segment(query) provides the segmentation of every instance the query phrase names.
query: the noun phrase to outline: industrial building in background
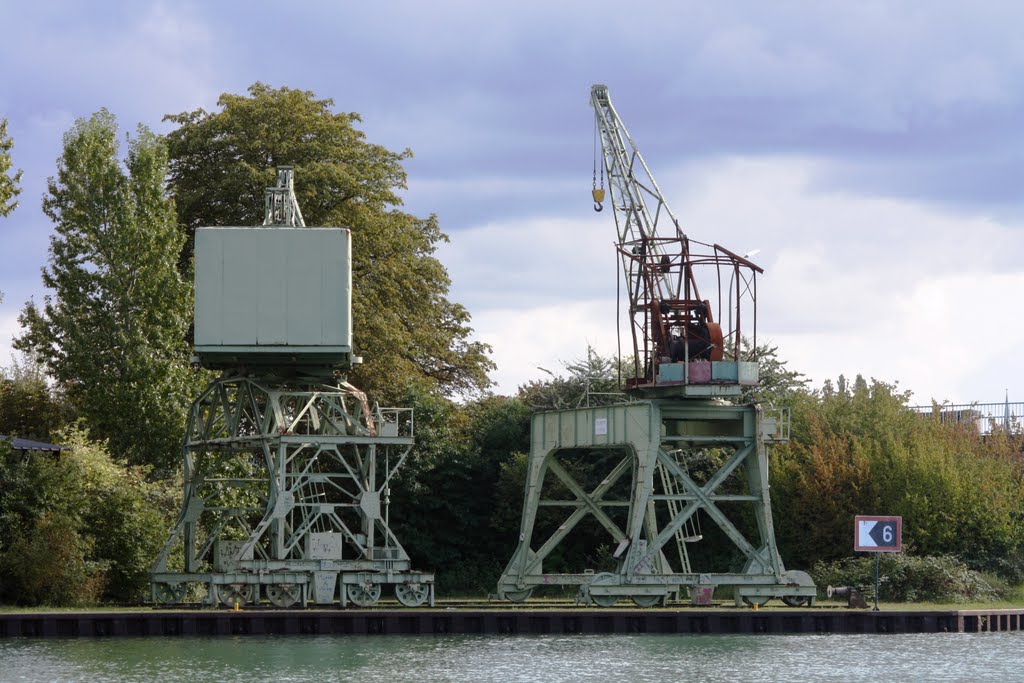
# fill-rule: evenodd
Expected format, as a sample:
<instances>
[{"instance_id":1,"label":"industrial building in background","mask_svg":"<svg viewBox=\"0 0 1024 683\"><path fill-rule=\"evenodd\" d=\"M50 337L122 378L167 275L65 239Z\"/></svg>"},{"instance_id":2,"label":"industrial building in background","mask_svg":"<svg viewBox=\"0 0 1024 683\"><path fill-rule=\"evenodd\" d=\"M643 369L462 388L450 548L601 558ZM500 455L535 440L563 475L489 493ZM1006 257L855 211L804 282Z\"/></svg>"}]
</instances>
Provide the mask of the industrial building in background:
<instances>
[{"instance_id":1,"label":"industrial building in background","mask_svg":"<svg viewBox=\"0 0 1024 683\"><path fill-rule=\"evenodd\" d=\"M351 234L344 228L305 226L294 192L292 168L278 167L276 187L266 189L265 223L258 227L205 227L195 231L195 360L204 367L222 372L191 405L183 447L184 493L180 515L151 572L152 600L172 605L204 591L208 603L239 607L265 599L280 608L311 603L368 606L377 602L386 586L404 606L434 604L434 575L412 570L409 558L390 526L389 483L412 449L414 424L412 409L370 407L366 395L343 380L345 372L362 359L353 354Z\"/></svg>"},{"instance_id":2,"label":"industrial building in background","mask_svg":"<svg viewBox=\"0 0 1024 683\"><path fill-rule=\"evenodd\" d=\"M759 381L758 360L742 356L744 337L756 348L757 265L717 244L698 243L684 233L609 99L607 86L594 85L590 94L595 118L594 209L603 210L607 176L626 297L619 303L632 331L632 370L623 382L629 401L534 415L519 544L498 582L498 596L519 603L540 586L579 586L579 602L608 606L623 598L643 607L664 604L686 592L697 605L709 600L717 587L731 587L736 600L757 606L776 596L792 606L812 603L817 590L807 573L785 569L776 546L769 493L766 445L788 439L789 413L741 400ZM743 564L726 569L691 566L690 548L712 532L730 540ZM573 533L584 529L588 539L603 535L605 545L572 546ZM583 551L590 566L570 566Z\"/></svg>"}]
</instances>

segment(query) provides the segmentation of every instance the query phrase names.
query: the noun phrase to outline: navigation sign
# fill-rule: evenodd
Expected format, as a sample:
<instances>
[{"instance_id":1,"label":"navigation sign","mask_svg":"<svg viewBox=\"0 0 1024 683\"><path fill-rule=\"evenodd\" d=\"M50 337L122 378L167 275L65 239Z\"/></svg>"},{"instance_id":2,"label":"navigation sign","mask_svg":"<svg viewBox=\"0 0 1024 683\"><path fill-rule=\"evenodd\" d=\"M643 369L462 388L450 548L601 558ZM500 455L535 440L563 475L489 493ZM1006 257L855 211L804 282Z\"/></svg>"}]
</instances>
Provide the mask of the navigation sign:
<instances>
[{"instance_id":1,"label":"navigation sign","mask_svg":"<svg viewBox=\"0 0 1024 683\"><path fill-rule=\"evenodd\" d=\"M857 515L855 519L855 551L874 552L900 552L902 548L902 518L898 516L879 516Z\"/></svg>"}]
</instances>

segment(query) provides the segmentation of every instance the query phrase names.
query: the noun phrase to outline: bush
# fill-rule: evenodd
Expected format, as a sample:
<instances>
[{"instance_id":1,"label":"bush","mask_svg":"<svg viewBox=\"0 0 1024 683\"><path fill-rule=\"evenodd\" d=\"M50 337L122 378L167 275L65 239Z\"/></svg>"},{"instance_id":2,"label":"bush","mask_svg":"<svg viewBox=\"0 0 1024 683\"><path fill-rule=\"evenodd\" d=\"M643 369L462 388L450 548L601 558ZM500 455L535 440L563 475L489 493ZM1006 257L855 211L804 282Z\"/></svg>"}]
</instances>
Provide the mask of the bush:
<instances>
[{"instance_id":1,"label":"bush","mask_svg":"<svg viewBox=\"0 0 1024 683\"><path fill-rule=\"evenodd\" d=\"M994 601L1000 597L997 590L977 572L968 568L964 562L953 556L912 556L900 553L885 553L880 556L879 579L879 599L891 602L969 602ZM839 585L852 586L873 597L875 581L875 557L864 556L848 558L831 562L817 562L810 573L818 586Z\"/></svg>"},{"instance_id":2,"label":"bush","mask_svg":"<svg viewBox=\"0 0 1024 683\"><path fill-rule=\"evenodd\" d=\"M1024 581L1024 460L1020 456L1021 436L999 432L984 437L976 430L941 421L938 406L934 415L923 415L907 408L908 394L875 379L870 383L859 376L851 386L841 378L838 389L827 383L821 391L795 395L792 407L792 441L786 446L772 448L770 473L773 513L780 552L788 567L811 567L816 561L835 562L848 554L856 514L900 515L903 519L902 538L904 546L920 556L953 556L962 559L971 569L998 574L1013 584Z\"/></svg>"},{"instance_id":3,"label":"bush","mask_svg":"<svg viewBox=\"0 0 1024 683\"><path fill-rule=\"evenodd\" d=\"M59 454L44 452L13 452L9 447L0 451L0 603L64 605L93 604L102 600L121 602L139 600L149 584L148 571L170 527L177 496L168 489L171 483L153 483L146 480L146 470L114 460L105 445L90 440L87 432L73 427L57 433L57 441L68 448Z\"/></svg>"},{"instance_id":4,"label":"bush","mask_svg":"<svg viewBox=\"0 0 1024 683\"><path fill-rule=\"evenodd\" d=\"M30 531L14 540L8 551L0 555L0 575L4 580L3 592L12 602L31 605L75 606L93 604L99 601L104 587L104 563L87 560L91 544L77 533L74 520L60 513L46 513L38 518Z\"/></svg>"}]
</instances>

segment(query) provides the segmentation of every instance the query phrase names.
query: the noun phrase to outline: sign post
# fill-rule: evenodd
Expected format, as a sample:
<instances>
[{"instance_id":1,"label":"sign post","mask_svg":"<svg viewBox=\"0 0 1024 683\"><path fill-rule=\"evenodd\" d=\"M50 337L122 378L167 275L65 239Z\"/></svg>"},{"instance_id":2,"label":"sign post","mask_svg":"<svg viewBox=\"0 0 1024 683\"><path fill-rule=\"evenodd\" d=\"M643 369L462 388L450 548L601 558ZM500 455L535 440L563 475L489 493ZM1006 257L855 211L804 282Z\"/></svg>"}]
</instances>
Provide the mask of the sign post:
<instances>
[{"instance_id":1,"label":"sign post","mask_svg":"<svg viewBox=\"0 0 1024 683\"><path fill-rule=\"evenodd\" d=\"M881 516L859 515L855 517L855 537L854 550L860 552L876 552L875 591L875 605L874 610L878 612L879 574L880 552L900 552L902 548L902 518L898 516Z\"/></svg>"}]
</instances>

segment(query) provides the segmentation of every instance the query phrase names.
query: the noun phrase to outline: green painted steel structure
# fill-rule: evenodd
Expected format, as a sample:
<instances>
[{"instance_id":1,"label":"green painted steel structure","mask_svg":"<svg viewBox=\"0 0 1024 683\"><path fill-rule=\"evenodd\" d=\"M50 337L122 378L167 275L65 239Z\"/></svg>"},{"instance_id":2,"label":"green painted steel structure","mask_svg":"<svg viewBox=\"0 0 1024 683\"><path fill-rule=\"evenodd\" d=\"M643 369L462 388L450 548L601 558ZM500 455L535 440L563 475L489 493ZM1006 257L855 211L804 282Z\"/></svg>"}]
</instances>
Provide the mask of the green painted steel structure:
<instances>
[{"instance_id":1,"label":"green painted steel structure","mask_svg":"<svg viewBox=\"0 0 1024 683\"><path fill-rule=\"evenodd\" d=\"M602 210L606 173L626 290L624 307L633 340L633 376L624 382L633 402L535 414L532 429L519 544L498 582L498 596L517 602L527 599L538 586L579 586L579 601L605 606L625 597L643 607L677 599L685 589L696 603L707 599L716 587L731 586L737 601L759 604L777 596L792 605L812 602L817 591L806 572L786 570L776 547L768 483L767 444L788 439L788 412L761 407L742 398L760 382L757 360L742 357L744 330L756 345L756 265L721 246L693 241L684 233L612 104L606 86L594 85L591 98L601 150L601 188L595 159L594 209ZM704 540L702 528L710 523L732 544L743 561L742 569L712 571L691 566L689 547ZM566 567L574 534L590 543L585 562L599 567ZM603 534L608 545L592 540Z\"/></svg>"},{"instance_id":2,"label":"green painted steel structure","mask_svg":"<svg viewBox=\"0 0 1024 683\"><path fill-rule=\"evenodd\" d=\"M759 603L776 596L796 605L812 599L817 591L804 571L786 571L775 544L767 475L765 444L785 439L789 421L784 410L765 414L758 405L740 405L705 399L657 399L536 414L531 425L531 444L519 543L498 584L499 596L515 601L525 600L537 586L580 586L580 601L607 606L624 597L644 607L678 598L684 588L696 599L704 589L732 586L737 600ZM544 571L544 562L589 518L607 533L614 571ZM701 529L712 523L737 547L745 561L742 571L727 573L693 570L686 545L703 541ZM741 530L752 517L754 529ZM708 460L721 464L709 471Z\"/></svg>"},{"instance_id":3,"label":"green painted steel structure","mask_svg":"<svg viewBox=\"0 0 1024 683\"><path fill-rule=\"evenodd\" d=\"M312 603L369 606L378 601L385 586L407 607L433 603L434 574L413 570L408 555L391 529L389 482L408 456L415 436L412 409L370 407L365 394L339 378L359 358L352 355L350 233L341 228L305 228L293 193L291 168L279 168L277 187L267 189L265 225L251 228L199 228L196 237L195 359L206 367L223 371L192 404L183 447L184 496L178 519L151 572L152 600L167 604L181 602L194 589L205 589L207 602L241 606L265 599L281 608Z\"/></svg>"}]
</instances>

